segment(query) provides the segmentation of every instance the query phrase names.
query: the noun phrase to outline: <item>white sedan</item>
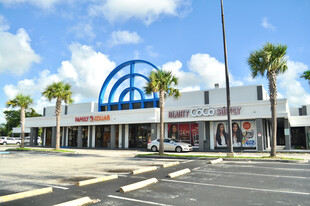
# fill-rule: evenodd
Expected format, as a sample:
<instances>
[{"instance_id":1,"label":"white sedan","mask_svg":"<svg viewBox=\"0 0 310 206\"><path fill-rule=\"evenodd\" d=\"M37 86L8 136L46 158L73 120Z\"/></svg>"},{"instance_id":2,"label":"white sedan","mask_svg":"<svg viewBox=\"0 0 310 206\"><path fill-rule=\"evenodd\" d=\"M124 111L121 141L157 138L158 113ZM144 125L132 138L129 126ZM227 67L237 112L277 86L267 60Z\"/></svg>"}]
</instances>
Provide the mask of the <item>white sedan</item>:
<instances>
[{"instance_id":1,"label":"white sedan","mask_svg":"<svg viewBox=\"0 0 310 206\"><path fill-rule=\"evenodd\" d=\"M193 151L192 145L190 144L181 142L175 139L164 138L164 150L167 151L174 151L178 152L187 151ZM159 150L159 138L148 143L148 149L153 150L151 151L155 152Z\"/></svg>"}]
</instances>

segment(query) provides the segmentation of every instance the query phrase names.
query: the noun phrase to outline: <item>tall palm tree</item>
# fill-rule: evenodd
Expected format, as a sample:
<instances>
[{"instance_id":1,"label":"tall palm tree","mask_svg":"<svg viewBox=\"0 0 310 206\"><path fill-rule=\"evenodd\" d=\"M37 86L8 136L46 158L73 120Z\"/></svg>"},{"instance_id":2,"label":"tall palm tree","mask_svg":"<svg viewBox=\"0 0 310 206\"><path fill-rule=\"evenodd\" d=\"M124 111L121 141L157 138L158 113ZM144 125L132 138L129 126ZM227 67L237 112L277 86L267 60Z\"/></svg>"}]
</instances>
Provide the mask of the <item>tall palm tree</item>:
<instances>
[{"instance_id":1,"label":"tall palm tree","mask_svg":"<svg viewBox=\"0 0 310 206\"><path fill-rule=\"evenodd\" d=\"M286 45L266 43L261 49L253 51L247 61L249 65L251 70L251 74L252 78L259 76L267 76L269 89L269 94L271 106L272 127L271 150L270 156L275 158L276 154L277 120L276 112L277 98L277 75L283 73L287 70L287 61L285 57L286 53L287 47Z\"/></svg>"},{"instance_id":2,"label":"tall palm tree","mask_svg":"<svg viewBox=\"0 0 310 206\"><path fill-rule=\"evenodd\" d=\"M28 95L18 94L15 98L6 102L6 105L9 107L15 108L16 107L20 107L20 117L21 135L21 142L20 147L23 148L24 148L24 143L25 135L24 131L25 117L25 110L29 108L29 106L33 103L33 99Z\"/></svg>"},{"instance_id":3,"label":"tall palm tree","mask_svg":"<svg viewBox=\"0 0 310 206\"><path fill-rule=\"evenodd\" d=\"M310 83L310 70L308 70L304 72L300 77L306 79L304 80L308 80L309 85Z\"/></svg>"},{"instance_id":4,"label":"tall palm tree","mask_svg":"<svg viewBox=\"0 0 310 206\"><path fill-rule=\"evenodd\" d=\"M56 99L56 107L55 111L56 115L56 144L55 148L56 150L60 149L60 121L62 109L62 102L63 100L66 104L70 104L74 101L71 97L72 93L70 84L62 82L56 82L47 86L44 92L42 92L42 95L46 97L50 102L52 99Z\"/></svg>"},{"instance_id":5,"label":"tall palm tree","mask_svg":"<svg viewBox=\"0 0 310 206\"><path fill-rule=\"evenodd\" d=\"M159 155L163 155L164 153L164 146L163 142L164 138L164 118L163 120L164 106L165 98L168 96L174 96L172 97L177 98L181 95L178 89L174 88L178 83L178 79L169 71L160 70L156 70L151 72L149 77L150 81L148 82L146 87L144 87L146 93L149 94L155 93L159 92L160 115L160 140L159 151Z\"/></svg>"}]
</instances>

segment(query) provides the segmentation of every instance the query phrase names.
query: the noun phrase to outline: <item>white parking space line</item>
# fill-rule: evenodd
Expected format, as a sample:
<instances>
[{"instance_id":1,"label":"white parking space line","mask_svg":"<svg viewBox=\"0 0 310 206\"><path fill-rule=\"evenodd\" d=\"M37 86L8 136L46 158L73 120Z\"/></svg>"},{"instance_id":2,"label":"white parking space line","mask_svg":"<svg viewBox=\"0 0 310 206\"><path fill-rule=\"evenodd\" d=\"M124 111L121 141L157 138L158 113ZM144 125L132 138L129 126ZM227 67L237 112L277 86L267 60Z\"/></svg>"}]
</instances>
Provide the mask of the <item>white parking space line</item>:
<instances>
[{"instance_id":1,"label":"white parking space line","mask_svg":"<svg viewBox=\"0 0 310 206\"><path fill-rule=\"evenodd\" d=\"M310 177L296 176L290 176L274 175L265 174L251 173L240 173L239 171L237 175L235 172L213 171L209 170L195 170L196 172L213 173L214 173L231 174L239 176L240 174L245 175L258 176L262 176L266 177L266 176L270 177L287 178L305 179L310 179Z\"/></svg>"},{"instance_id":2,"label":"white parking space line","mask_svg":"<svg viewBox=\"0 0 310 206\"><path fill-rule=\"evenodd\" d=\"M292 168L288 168L272 167L272 168L267 166L263 166L251 165L225 165L225 167L237 167L241 168L239 167L248 168L264 168L272 170L279 170L294 171L309 171L310 173L310 169L306 169Z\"/></svg>"},{"instance_id":3,"label":"white parking space line","mask_svg":"<svg viewBox=\"0 0 310 206\"><path fill-rule=\"evenodd\" d=\"M200 168L201 170L201 167L198 167L191 170L195 171L199 171Z\"/></svg>"},{"instance_id":4,"label":"white parking space line","mask_svg":"<svg viewBox=\"0 0 310 206\"><path fill-rule=\"evenodd\" d=\"M153 205L168 206L173 206L171 205L170 205L159 203L148 201L146 201L135 199L123 197L111 195L108 195L108 197L118 199L125 200L133 202L137 202L142 203Z\"/></svg>"},{"instance_id":5,"label":"white parking space line","mask_svg":"<svg viewBox=\"0 0 310 206\"><path fill-rule=\"evenodd\" d=\"M67 190L70 188L58 186L50 185L43 185L42 183L42 186L47 186L59 189Z\"/></svg>"},{"instance_id":6,"label":"white parking space line","mask_svg":"<svg viewBox=\"0 0 310 206\"><path fill-rule=\"evenodd\" d=\"M262 189L256 188L242 187L234 186L222 185L214 184L202 183L192 182L182 181L166 179L161 179L161 181L168 182L184 184L197 185L207 186L216 187L227 188L232 189L249 190L265 192L280 193L290 194L305 195L310 196L310 193L300 192L289 191L279 190Z\"/></svg>"},{"instance_id":7,"label":"white parking space line","mask_svg":"<svg viewBox=\"0 0 310 206\"><path fill-rule=\"evenodd\" d=\"M195 161L196 160L186 160L182 162L180 163L187 163Z\"/></svg>"}]
</instances>

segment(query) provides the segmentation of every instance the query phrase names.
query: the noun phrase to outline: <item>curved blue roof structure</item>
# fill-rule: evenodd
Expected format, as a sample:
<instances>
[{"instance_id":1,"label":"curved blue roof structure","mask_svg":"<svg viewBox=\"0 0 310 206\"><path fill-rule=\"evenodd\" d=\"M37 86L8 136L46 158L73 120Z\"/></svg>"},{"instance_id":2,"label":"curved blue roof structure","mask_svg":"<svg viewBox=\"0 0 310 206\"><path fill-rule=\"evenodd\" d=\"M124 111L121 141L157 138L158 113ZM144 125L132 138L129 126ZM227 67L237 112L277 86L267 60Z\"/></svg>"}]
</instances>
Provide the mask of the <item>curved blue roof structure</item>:
<instances>
[{"instance_id":1,"label":"curved blue roof structure","mask_svg":"<svg viewBox=\"0 0 310 206\"><path fill-rule=\"evenodd\" d=\"M135 72L135 64L146 64L157 70L160 69L148 61L142 60L132 60L123 63L116 67L108 76L102 86L101 90L99 94L98 105L98 111L104 111L119 110L132 109L145 108L158 107L158 103L159 99L157 93L154 93L152 98L147 99L143 89L139 88L135 86L135 78L140 77L146 80L146 81L150 81L148 77L142 74ZM108 102L104 103L104 97L108 86L112 79L116 74L127 66L131 67L130 68L130 73L123 76L116 81L113 86L108 96ZM118 102L112 102L115 96L116 91L124 81L130 79L130 85L122 91L118 98ZM140 99L134 99L134 92L137 91L140 95ZM124 99L127 94L129 94L129 101L124 101Z\"/></svg>"}]
</instances>

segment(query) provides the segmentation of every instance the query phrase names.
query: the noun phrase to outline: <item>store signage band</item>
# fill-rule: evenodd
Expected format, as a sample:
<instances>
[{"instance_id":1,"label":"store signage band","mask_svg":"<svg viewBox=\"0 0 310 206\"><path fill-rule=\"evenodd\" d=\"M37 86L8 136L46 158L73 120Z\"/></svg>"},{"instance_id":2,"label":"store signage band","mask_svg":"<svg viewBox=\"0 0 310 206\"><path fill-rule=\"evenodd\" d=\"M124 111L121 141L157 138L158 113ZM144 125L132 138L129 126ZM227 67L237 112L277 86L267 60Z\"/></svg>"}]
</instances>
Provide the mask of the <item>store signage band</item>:
<instances>
[{"instance_id":1,"label":"store signage band","mask_svg":"<svg viewBox=\"0 0 310 206\"><path fill-rule=\"evenodd\" d=\"M169 115L168 113L169 118L184 118L188 117L189 114L194 117L198 117L205 116L205 117L210 116L215 116L213 115L222 116L227 115L227 108L225 107L214 109L216 108L202 107L196 107L198 108L193 108L189 110L185 110L169 111ZM241 106L237 106L235 107L231 107L230 110L231 114L234 115L240 115Z\"/></svg>"},{"instance_id":2,"label":"store signage band","mask_svg":"<svg viewBox=\"0 0 310 206\"><path fill-rule=\"evenodd\" d=\"M99 115L95 116L87 116L79 117L75 117L75 122L87 122L102 121L109 121L110 119L110 115Z\"/></svg>"}]
</instances>

